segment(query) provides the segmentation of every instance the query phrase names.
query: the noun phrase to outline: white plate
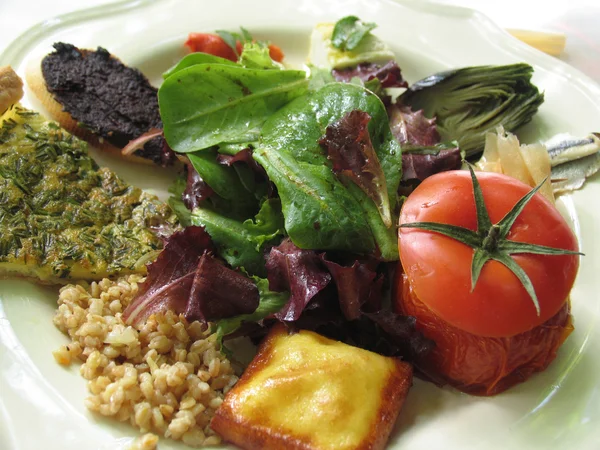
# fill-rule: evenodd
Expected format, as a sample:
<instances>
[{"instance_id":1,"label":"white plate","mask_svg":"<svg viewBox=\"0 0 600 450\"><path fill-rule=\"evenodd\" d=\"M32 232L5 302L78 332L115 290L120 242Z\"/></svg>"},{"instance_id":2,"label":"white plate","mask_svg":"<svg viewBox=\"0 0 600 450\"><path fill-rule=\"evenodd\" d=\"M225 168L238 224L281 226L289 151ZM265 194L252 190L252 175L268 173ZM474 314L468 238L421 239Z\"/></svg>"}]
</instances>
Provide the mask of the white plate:
<instances>
[{"instance_id":1,"label":"white plate","mask_svg":"<svg viewBox=\"0 0 600 450\"><path fill-rule=\"evenodd\" d=\"M268 38L283 47L290 61L301 63L307 53L310 28L319 21L332 21L351 13L379 25L375 32L393 47L405 77L411 82L441 69L476 64L498 64L525 61L535 66L534 82L545 91L546 99L535 119L520 134L525 141L544 139L560 131L583 135L600 129L600 87L568 65L528 48L495 26L489 19L470 10L414 1L366 0L344 0L324 2L317 0L257 0L242 2L231 0L208 1L178 0L155 2L145 0L110 5L68 15L35 27L11 44L0 58L0 65L11 63L22 76L28 63L51 51L51 43L61 40L83 47L104 46L124 61L141 69L152 81L159 83L161 73L184 55L182 44L189 31L235 30L242 24L260 38ZM598 176L581 191L563 201L585 253L572 297L576 329L559 352L559 356L547 371L495 398L471 397L416 380L389 446L395 449L600 449L600 303L599 298L600 232L600 180ZM58 290L15 280L0 282L0 449L114 449L124 447L136 433L134 429L87 413L82 401L87 394L85 381L76 368L64 369L54 362L51 352L67 340L51 323ZM165 196L171 175L150 167L140 167L99 155L99 163L111 166L131 182ZM159 448L184 448L165 439ZM40 107L28 94L25 104Z\"/></svg>"}]
</instances>

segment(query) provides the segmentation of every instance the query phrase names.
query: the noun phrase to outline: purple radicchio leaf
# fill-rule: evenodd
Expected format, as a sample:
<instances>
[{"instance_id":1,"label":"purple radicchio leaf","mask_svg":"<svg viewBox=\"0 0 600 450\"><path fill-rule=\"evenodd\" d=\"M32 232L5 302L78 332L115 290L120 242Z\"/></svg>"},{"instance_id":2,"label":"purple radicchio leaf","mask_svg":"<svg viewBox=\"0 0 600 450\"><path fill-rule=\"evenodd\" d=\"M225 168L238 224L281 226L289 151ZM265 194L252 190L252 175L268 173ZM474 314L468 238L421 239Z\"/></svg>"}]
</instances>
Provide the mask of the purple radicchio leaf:
<instances>
[{"instance_id":1,"label":"purple radicchio leaf","mask_svg":"<svg viewBox=\"0 0 600 450\"><path fill-rule=\"evenodd\" d=\"M413 112L409 106L400 106L395 104L387 107L391 130L396 140L401 144L409 144L417 146L432 146L440 142L441 138L437 130L436 122L435 118L427 119L424 115L422 110Z\"/></svg>"},{"instance_id":2,"label":"purple radicchio leaf","mask_svg":"<svg viewBox=\"0 0 600 450\"><path fill-rule=\"evenodd\" d=\"M263 179L267 179L267 175L266 172L262 166L256 162L252 156L252 150L249 148L245 148L234 155L230 155L220 154L217 155L217 161L221 164L232 166L234 163L239 162L247 164L257 176L258 178Z\"/></svg>"},{"instance_id":3,"label":"purple radicchio leaf","mask_svg":"<svg viewBox=\"0 0 600 450\"><path fill-rule=\"evenodd\" d=\"M382 88L399 87L407 88L408 84L402 77L401 70L395 61L391 60L383 65L379 65L372 63L361 63L355 67L338 70L336 69L332 70L332 75L337 81L349 83L353 78L358 77L364 82L377 78L381 81Z\"/></svg>"},{"instance_id":4,"label":"purple radicchio leaf","mask_svg":"<svg viewBox=\"0 0 600 450\"><path fill-rule=\"evenodd\" d=\"M356 259L351 266L344 266L330 260L329 261L323 253L320 257L332 276L337 289L337 293L341 311L347 320L354 320L360 318L363 307L376 310L380 308L381 300L381 292L383 280L383 276L378 276L375 270L377 262L362 262Z\"/></svg>"},{"instance_id":5,"label":"purple radicchio leaf","mask_svg":"<svg viewBox=\"0 0 600 450\"><path fill-rule=\"evenodd\" d=\"M402 166L403 170L402 181L415 180L421 181L436 173L449 170L460 169L462 162L462 157L457 145L448 145L439 143L441 139L437 129L435 118L429 119L425 117L422 110L413 112L409 106L392 105L387 108L392 132L396 139L402 145Z\"/></svg>"},{"instance_id":6,"label":"purple radicchio leaf","mask_svg":"<svg viewBox=\"0 0 600 450\"><path fill-rule=\"evenodd\" d=\"M461 169L462 161L462 156L460 150L457 146L444 146L442 143L435 147L431 147L412 152L410 148L403 148L402 161L403 174L402 175L402 181L415 180L421 181L434 174L445 171Z\"/></svg>"},{"instance_id":7,"label":"purple radicchio leaf","mask_svg":"<svg viewBox=\"0 0 600 450\"><path fill-rule=\"evenodd\" d=\"M348 113L339 120L329 125L326 130L325 135L319 142L327 151L327 157L333 162L333 172L345 176L361 188L365 194L375 202L384 224L389 228L392 222L385 175L371 141L367 126L371 118L365 111L353 110Z\"/></svg>"},{"instance_id":8,"label":"purple radicchio leaf","mask_svg":"<svg viewBox=\"0 0 600 450\"><path fill-rule=\"evenodd\" d=\"M214 249L213 243L203 227L191 226L180 232L175 233L168 239L164 248L155 262L149 265L146 281L141 285L137 295L123 313L124 320L129 324L138 325L144 322L150 315L170 310L178 314L182 314L189 320L211 321L254 312L259 303L259 294L256 285L247 277L226 267L223 263L212 256Z\"/></svg>"},{"instance_id":9,"label":"purple radicchio leaf","mask_svg":"<svg viewBox=\"0 0 600 450\"><path fill-rule=\"evenodd\" d=\"M214 194L214 191L210 187L200 176L191 163L187 162L186 164L187 176L187 182L186 187L182 195L182 200L185 206L190 210L192 210L199 206L207 198Z\"/></svg>"},{"instance_id":10,"label":"purple radicchio leaf","mask_svg":"<svg viewBox=\"0 0 600 450\"><path fill-rule=\"evenodd\" d=\"M294 328L311 330L330 338L358 347L387 356L395 356L411 362L416 362L428 354L435 344L430 340L426 339L415 327L415 318L408 316L398 315L391 311L384 309L371 313L362 312L356 320L346 320L341 313L338 302L330 298L324 301L320 298L318 302L311 302L311 308L307 308L298 320L287 325Z\"/></svg>"},{"instance_id":11,"label":"purple radicchio leaf","mask_svg":"<svg viewBox=\"0 0 600 450\"><path fill-rule=\"evenodd\" d=\"M177 159L175 152L171 149L163 135L163 141L161 149L161 166L167 167L173 165Z\"/></svg>"},{"instance_id":12,"label":"purple radicchio leaf","mask_svg":"<svg viewBox=\"0 0 600 450\"><path fill-rule=\"evenodd\" d=\"M179 232L174 233L168 240L155 262L149 265L146 280L140 287L138 293L123 313L124 320L130 324L138 324L143 322L152 314L170 309L178 313L184 313L188 306L189 295L192 287L199 259L205 252L214 250L211 238L202 227L190 226Z\"/></svg>"},{"instance_id":13,"label":"purple radicchio leaf","mask_svg":"<svg viewBox=\"0 0 600 450\"><path fill-rule=\"evenodd\" d=\"M187 307L184 316L189 320L212 321L244 314L249 314L255 311L259 304L259 294L258 289L252 281L242 274L226 267L210 254L204 253L201 257L196 269Z\"/></svg>"},{"instance_id":14,"label":"purple radicchio leaf","mask_svg":"<svg viewBox=\"0 0 600 450\"><path fill-rule=\"evenodd\" d=\"M279 292L290 291L290 298L288 302L275 316L278 320L287 321L294 321L298 319L312 298L327 286L331 279L331 275L322 268L319 257L313 250L303 250L299 248L289 239L285 239L280 245L272 248L267 258L266 266L267 270L270 290Z\"/></svg>"}]
</instances>

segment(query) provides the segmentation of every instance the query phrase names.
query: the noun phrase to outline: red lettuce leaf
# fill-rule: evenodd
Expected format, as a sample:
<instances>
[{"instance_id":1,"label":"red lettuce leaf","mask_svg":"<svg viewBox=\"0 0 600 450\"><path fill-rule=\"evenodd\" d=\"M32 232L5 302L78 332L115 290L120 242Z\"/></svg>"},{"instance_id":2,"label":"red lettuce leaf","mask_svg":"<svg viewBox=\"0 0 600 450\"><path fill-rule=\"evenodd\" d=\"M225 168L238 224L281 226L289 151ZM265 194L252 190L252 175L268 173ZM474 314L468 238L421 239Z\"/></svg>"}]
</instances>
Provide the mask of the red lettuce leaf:
<instances>
[{"instance_id":1,"label":"red lettuce leaf","mask_svg":"<svg viewBox=\"0 0 600 450\"><path fill-rule=\"evenodd\" d=\"M200 176L190 162L186 163L187 177L187 182L186 187L182 195L182 200L185 206L190 210L192 210L199 206L206 199L213 195L215 193L212 189Z\"/></svg>"},{"instance_id":2,"label":"red lettuce leaf","mask_svg":"<svg viewBox=\"0 0 600 450\"><path fill-rule=\"evenodd\" d=\"M343 175L360 187L376 204L384 224L389 227L392 222L385 176L378 158L371 141L367 126L371 117L365 111L353 110L336 122L329 125L326 129L325 136L320 139L319 144L326 149L328 159L332 160L334 173Z\"/></svg>"},{"instance_id":3,"label":"red lettuce leaf","mask_svg":"<svg viewBox=\"0 0 600 450\"><path fill-rule=\"evenodd\" d=\"M226 267L211 255L204 253L201 257L196 269L189 297L188 305L184 315L189 320L212 321L244 314L249 314L255 311L259 304L259 292L255 284L248 278L240 273Z\"/></svg>"},{"instance_id":4,"label":"red lettuce leaf","mask_svg":"<svg viewBox=\"0 0 600 450\"><path fill-rule=\"evenodd\" d=\"M360 317L351 321L345 319L341 312L339 303L334 297L316 302L311 302L311 307L306 309L302 315L296 322L288 323L288 326L299 329L308 329L333 339L387 356L395 356L411 362L418 361L430 352L434 345L434 342L424 337L415 327L415 318L408 316L401 316L391 311L383 309L373 313L361 313Z\"/></svg>"},{"instance_id":5,"label":"red lettuce leaf","mask_svg":"<svg viewBox=\"0 0 600 450\"><path fill-rule=\"evenodd\" d=\"M331 279L331 275L323 269L319 258L313 250L303 250L299 248L289 239L285 239L280 245L272 248L267 258L266 266L268 275L269 289L276 292L289 291L291 296L288 302L275 316L278 320L287 321L294 321L298 319L312 298L327 286Z\"/></svg>"},{"instance_id":6,"label":"red lettuce leaf","mask_svg":"<svg viewBox=\"0 0 600 450\"><path fill-rule=\"evenodd\" d=\"M364 83L378 77L383 88L396 87L408 87L408 83L402 78L401 70L395 61L391 60L383 65L379 65L372 63L364 63L360 64L355 67L338 70L336 69L332 70L332 75L337 81L344 82L350 82L355 77L359 77Z\"/></svg>"},{"instance_id":7,"label":"red lettuce leaf","mask_svg":"<svg viewBox=\"0 0 600 450\"><path fill-rule=\"evenodd\" d=\"M395 104L387 107L391 130L397 141L401 144L409 144L417 146L431 146L440 142L441 138L437 130L436 122L435 118L429 119L425 117L422 110L413 112L409 106L400 106Z\"/></svg>"},{"instance_id":8,"label":"red lettuce leaf","mask_svg":"<svg viewBox=\"0 0 600 450\"><path fill-rule=\"evenodd\" d=\"M337 289L337 293L341 311L347 320L353 320L358 319L361 315L361 309L364 307L379 309L381 302L381 293L383 276L379 276L375 270L377 263L373 261L363 262L357 260L350 266L343 266L333 261L327 260L324 254L320 257L331 274Z\"/></svg>"},{"instance_id":9,"label":"red lettuce leaf","mask_svg":"<svg viewBox=\"0 0 600 450\"><path fill-rule=\"evenodd\" d=\"M189 226L182 231L175 233L168 239L164 248L155 262L148 266L148 274L137 295L123 313L124 320L129 324L137 325L144 322L150 315L170 310L178 314L182 314L189 320L211 321L234 316L251 313L257 308L259 301L258 289L252 281L243 275L228 268L212 256L215 249L210 237L203 227Z\"/></svg>"},{"instance_id":10,"label":"red lettuce leaf","mask_svg":"<svg viewBox=\"0 0 600 450\"><path fill-rule=\"evenodd\" d=\"M414 318L400 316L388 310L382 309L382 293L383 275L377 272L378 264L376 260L359 261L340 255L334 255L335 260L322 254L318 256L314 250L301 250L287 238L281 245L272 249L267 261L269 290L291 292L290 300L278 313L264 323L264 328L249 323L236 332L235 336L246 335L259 340L276 318L292 329L308 329L337 340L385 355L402 357L410 361L416 361L431 350L433 343L416 330Z\"/></svg>"},{"instance_id":11,"label":"red lettuce leaf","mask_svg":"<svg viewBox=\"0 0 600 450\"><path fill-rule=\"evenodd\" d=\"M452 146L448 147L440 144L436 147L432 147L425 149L417 149L420 151L413 151L409 148L403 148L404 152L402 155L402 166L403 168L402 181L415 180L421 181L434 174L445 171L461 169L462 161L462 156L458 146Z\"/></svg>"},{"instance_id":12,"label":"red lettuce leaf","mask_svg":"<svg viewBox=\"0 0 600 450\"><path fill-rule=\"evenodd\" d=\"M441 139L437 129L435 118L429 119L425 117L422 110L413 112L409 106L392 105L387 108L390 122L390 127L395 137L402 146L402 166L403 170L402 181L415 180L421 181L434 174L443 171L459 169L462 163L462 158L458 145L448 145L439 143Z\"/></svg>"},{"instance_id":13,"label":"red lettuce leaf","mask_svg":"<svg viewBox=\"0 0 600 450\"><path fill-rule=\"evenodd\" d=\"M220 154L217 155L217 161L221 164L232 166L234 163L239 162L247 164L258 177L262 180L267 179L267 175L266 172L262 166L256 162L252 155L252 150L249 148L245 148L234 155L230 155Z\"/></svg>"},{"instance_id":14,"label":"red lettuce leaf","mask_svg":"<svg viewBox=\"0 0 600 450\"><path fill-rule=\"evenodd\" d=\"M147 319L151 314L169 309L179 313L184 313L188 306L189 297L199 259L207 251L213 251L214 248L210 237L202 227L190 226L179 232L174 233L168 240L155 262L149 265L146 280L141 286L137 295L123 313L124 320L128 323L138 324Z\"/></svg>"}]
</instances>

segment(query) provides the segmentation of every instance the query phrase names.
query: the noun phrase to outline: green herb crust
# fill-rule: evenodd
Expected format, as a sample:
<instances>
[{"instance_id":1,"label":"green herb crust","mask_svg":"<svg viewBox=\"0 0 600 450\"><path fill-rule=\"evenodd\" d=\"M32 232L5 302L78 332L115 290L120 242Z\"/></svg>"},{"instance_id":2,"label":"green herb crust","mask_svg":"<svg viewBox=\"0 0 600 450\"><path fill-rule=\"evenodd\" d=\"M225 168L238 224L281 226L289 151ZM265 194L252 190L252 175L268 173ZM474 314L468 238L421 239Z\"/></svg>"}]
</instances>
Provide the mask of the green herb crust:
<instances>
[{"instance_id":1,"label":"green herb crust","mask_svg":"<svg viewBox=\"0 0 600 450\"><path fill-rule=\"evenodd\" d=\"M162 247L162 240L153 232L152 228L171 228L178 225L170 208L155 197L127 184L109 169L99 167L88 154L86 144L60 128L56 123L46 121L43 116L15 105L0 120L0 275L15 275L53 283L73 279L96 280L104 277L128 273L145 273L145 262L153 259Z\"/></svg>"}]
</instances>

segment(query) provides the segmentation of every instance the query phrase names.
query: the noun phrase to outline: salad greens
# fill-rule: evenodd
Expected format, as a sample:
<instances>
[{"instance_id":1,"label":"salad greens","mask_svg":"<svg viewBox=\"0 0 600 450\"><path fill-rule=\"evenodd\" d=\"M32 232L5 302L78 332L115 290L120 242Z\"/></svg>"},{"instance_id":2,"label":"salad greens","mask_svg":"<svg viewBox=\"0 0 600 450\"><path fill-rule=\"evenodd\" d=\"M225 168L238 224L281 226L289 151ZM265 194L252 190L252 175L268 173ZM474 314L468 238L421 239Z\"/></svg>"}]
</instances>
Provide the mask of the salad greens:
<instances>
[{"instance_id":1,"label":"salad greens","mask_svg":"<svg viewBox=\"0 0 600 450\"><path fill-rule=\"evenodd\" d=\"M387 195L392 211L397 206L396 195L401 176L401 151L389 128L386 111L379 98L366 89L352 84L331 83L315 92L296 99L271 117L264 125L259 146L254 153L254 157L266 170L270 180L275 184L282 202L286 232L297 246L304 248L344 250L357 253L370 253L377 249L385 260L397 260L397 241L395 228L385 225L375 203L359 187L336 176L333 172L325 151L319 143L328 126L353 110L364 111L371 116L368 128L371 140L385 176Z\"/></svg>"},{"instance_id":2,"label":"salad greens","mask_svg":"<svg viewBox=\"0 0 600 450\"><path fill-rule=\"evenodd\" d=\"M259 43L246 43L244 46L243 51L239 59L238 63L247 68L252 69L283 69L283 65L272 60L270 56L269 48L263 44Z\"/></svg>"},{"instance_id":3,"label":"salad greens","mask_svg":"<svg viewBox=\"0 0 600 450\"><path fill-rule=\"evenodd\" d=\"M167 72L158 96L166 141L186 162L187 178L177 179L170 204L190 231L187 235L200 237L201 244L185 248L181 234L152 271L141 304L153 307L166 303L155 279L168 279L169 291L182 298L176 306L187 315L214 321L219 339L238 331L247 322L262 324L277 320L314 330L387 354L417 355L427 353L433 345L415 331L413 319L397 315L381 305L387 262L398 261L397 230L400 197L428 175L460 167L463 156L477 152L485 132L502 121L511 129L529 120L544 98L530 82L532 68L526 65L466 68L435 75L413 85L394 103L387 88L407 88L396 60L388 58L372 61L373 49L385 45L369 32L376 26L349 15L334 24L320 24L314 29L324 36L325 53L351 54L353 63L341 68L310 66L308 74L301 70L291 70L271 60L267 44L255 41L244 28L241 33L218 32L239 57L237 63L200 52L188 55ZM164 269L166 261L177 262L177 252L186 266Z\"/></svg>"},{"instance_id":4,"label":"salad greens","mask_svg":"<svg viewBox=\"0 0 600 450\"><path fill-rule=\"evenodd\" d=\"M209 149L199 152L189 153L188 157L193 167L204 181L221 197L228 200L234 201L243 205L255 201L254 196L246 190L233 167L226 166L217 162L217 153L215 149Z\"/></svg>"},{"instance_id":5,"label":"salad greens","mask_svg":"<svg viewBox=\"0 0 600 450\"><path fill-rule=\"evenodd\" d=\"M237 220L218 213L211 207L195 208L190 217L191 224L204 226L218 249L219 255L235 268L244 268L248 273L257 275L266 276L265 263L263 252L268 245L276 245L284 235L284 229L283 218L279 199L272 198L264 201L259 211L253 219Z\"/></svg>"}]
</instances>

